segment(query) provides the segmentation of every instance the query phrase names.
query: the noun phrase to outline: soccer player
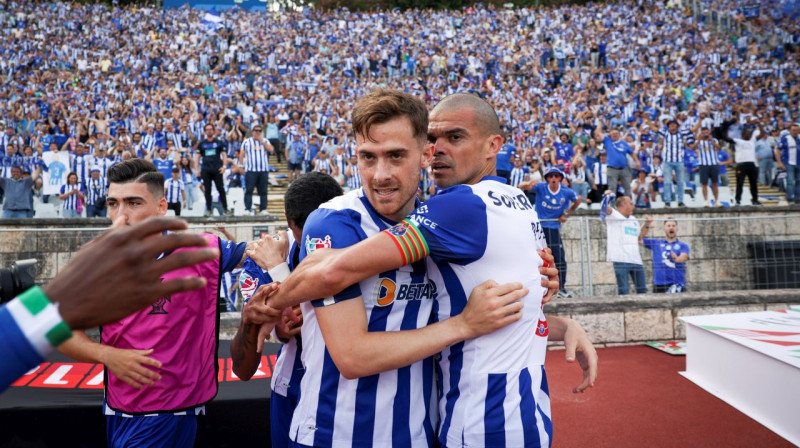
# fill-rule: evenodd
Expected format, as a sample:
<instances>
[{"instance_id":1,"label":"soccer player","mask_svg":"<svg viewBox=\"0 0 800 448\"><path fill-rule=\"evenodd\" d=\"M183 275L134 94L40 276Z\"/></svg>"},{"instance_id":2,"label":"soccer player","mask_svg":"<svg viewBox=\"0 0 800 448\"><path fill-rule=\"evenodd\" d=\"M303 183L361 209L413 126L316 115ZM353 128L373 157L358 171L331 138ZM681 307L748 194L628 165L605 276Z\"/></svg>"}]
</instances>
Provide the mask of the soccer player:
<instances>
[{"instance_id":1,"label":"soccer player","mask_svg":"<svg viewBox=\"0 0 800 448\"><path fill-rule=\"evenodd\" d=\"M59 348L63 353L79 361L103 363L106 367L104 412L107 420L107 436L109 447L123 447L145 437L150 446L193 447L197 425L197 415L205 412L204 405L216 395L217 303L220 273L232 270L242 262L246 247L244 243L235 245L210 234L204 234L209 246L218 248L220 255L211 261L162 275L162 281L189 275L205 278L205 286L199 290L164 296L150 307L102 328L100 344L93 342L80 332ZM133 158L109 169L109 188L107 202L110 218L118 225L133 225L151 217L165 215L167 202L164 196L164 179L151 162ZM113 275L105 281L115 282Z\"/></svg>"},{"instance_id":2,"label":"soccer player","mask_svg":"<svg viewBox=\"0 0 800 448\"><path fill-rule=\"evenodd\" d=\"M155 302L158 298L203 287L207 282L201 277L175 278L166 282L157 281L165 273L217 258L220 254L216 248L206 248L207 242L201 235L181 234L163 234L169 230L186 230L186 223L175 219L161 218L149 220L131 227L114 229L97 238L90 246L83 248L69 264L53 279L41 288L33 287L0 308L0 385L0 393L22 374L42 362L46 354L72 336L72 330L85 329L115 321ZM164 251L171 252L169 256L156 260L155 255ZM200 249L191 251L179 250L186 248ZM107 300L112 293L115 300ZM122 253L126 256L108 256ZM113 276L114 282L106 281Z\"/></svg>"},{"instance_id":3,"label":"soccer player","mask_svg":"<svg viewBox=\"0 0 800 448\"><path fill-rule=\"evenodd\" d=\"M275 237L264 238L255 244L253 256L246 259L239 280L240 289L245 300L240 326L231 344L231 353L234 371L239 378L245 381L249 380L257 369L261 355L256 349L256 340L259 328L254 322L253 307L246 304L259 286L285 280L289 273L299 262L302 230L309 214L327 201L343 194L342 188L335 179L325 174L313 172L301 176L288 187L284 200L287 220L291 233L281 232ZM304 370L301 360L300 326L289 322L289 326L278 326L273 338L283 342L273 369L270 405L270 434L273 448L290 446L289 433L292 416L300 397L300 388Z\"/></svg>"},{"instance_id":4,"label":"soccer player","mask_svg":"<svg viewBox=\"0 0 800 448\"><path fill-rule=\"evenodd\" d=\"M686 264L690 256L690 250L687 244L677 239L678 225L676 220L669 218L664 222L665 239L646 238L649 230L652 226L653 217L645 216L646 221L639 235L639 242L647 248L653 251L652 261L653 267L653 293L678 293L687 291L685 274L686 270Z\"/></svg>"},{"instance_id":5,"label":"soccer player","mask_svg":"<svg viewBox=\"0 0 800 448\"><path fill-rule=\"evenodd\" d=\"M473 293L484 297L474 299L461 315L429 326L435 296L443 292L428 277L425 263L421 261L405 267L386 269L359 282L353 281L310 303L303 303L302 358L306 371L302 379L300 400L294 414L290 432L293 441L300 446L328 447L336 444L427 447L434 444L434 418L430 407L435 389L432 356L451 344L504 325L518 318L521 304L514 303L526 292L520 285L483 285ZM419 99L405 93L388 90L377 90L360 100L352 114L363 187L332 200L310 215L304 227L301 243L301 258L322 247L347 247L389 228L415 209L419 171L427 166L432 156L432 146L426 145L427 109ZM303 299L319 297L314 289L327 287L325 277L317 277L303 295ZM263 305L263 288L249 302Z\"/></svg>"},{"instance_id":6,"label":"soccer player","mask_svg":"<svg viewBox=\"0 0 800 448\"><path fill-rule=\"evenodd\" d=\"M434 324L420 330L379 335L387 341L400 336L402 343L386 344L367 341L363 330L344 331L348 337L343 340L325 338L334 365L352 365L351 374L366 375L385 366L404 365L431 355L433 337L440 335L447 344L438 358L441 373L439 443L449 445L496 446L549 445L552 431L543 365L548 329L540 310L543 293L538 273L530 267L542 264L536 250L544 246L544 237L532 206L522 192L495 176L495 156L502 145L498 119L490 104L472 95L458 94L448 97L433 109L428 135L436 157L432 166L436 183L446 189L418 208L409 218L344 251L322 251L307 258L267 302L270 307L278 308L302 301L304 297L337 291L360 279L401 266L415 270L418 263L430 254L426 262L436 292ZM496 333L478 333L461 324L475 318L469 315L472 305L485 301L475 297L487 284L478 284L490 278L505 281L521 280L525 287L522 301L492 308L493 313L501 309L500 322L485 316L485 324L500 327ZM396 287L385 278L373 289L372 298L365 301L367 306L408 306L409 294L417 297L428 288ZM412 123L388 121L389 129L373 123L371 135L377 146L387 148L390 154L414 144L413 140L400 145L400 134L412 138ZM595 382L592 345L584 338L581 345L587 352L580 354L585 373L581 391ZM583 332L567 320L554 319L551 328L558 338ZM372 153L373 146L359 134L359 155ZM306 229L303 237L316 248L328 247L323 240L311 240ZM509 263L507 247L518 248L520 255L514 263ZM415 336L430 332L425 346ZM373 353L368 364L360 362L370 349ZM304 335L312 323L305 314ZM436 333L445 325L450 325L447 334ZM306 425L308 421L293 422L293 427ZM370 317L370 328L381 321ZM262 300L265 295L259 292L253 300ZM324 301L335 302L336 294ZM574 345L570 345L570 356L574 356ZM398 375L409 378L400 368ZM320 321L323 334L327 326ZM384 194L393 192L384 186Z\"/></svg>"}]
</instances>

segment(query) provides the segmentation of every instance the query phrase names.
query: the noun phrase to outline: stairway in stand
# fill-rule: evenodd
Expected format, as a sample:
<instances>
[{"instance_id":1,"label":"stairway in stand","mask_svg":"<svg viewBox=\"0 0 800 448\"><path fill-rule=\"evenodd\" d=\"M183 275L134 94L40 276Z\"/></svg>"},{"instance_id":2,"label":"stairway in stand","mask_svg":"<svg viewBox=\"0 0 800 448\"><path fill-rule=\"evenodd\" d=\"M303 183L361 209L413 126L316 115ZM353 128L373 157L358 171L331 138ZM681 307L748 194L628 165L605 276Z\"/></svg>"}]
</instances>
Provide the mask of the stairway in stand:
<instances>
[{"instance_id":1,"label":"stairway in stand","mask_svg":"<svg viewBox=\"0 0 800 448\"><path fill-rule=\"evenodd\" d=\"M786 197L785 193L780 191L778 188L759 184L758 187L758 191L759 201L763 203L766 206L776 206L781 204L779 203L785 203ZM749 187L749 184L746 184L745 188Z\"/></svg>"}]
</instances>

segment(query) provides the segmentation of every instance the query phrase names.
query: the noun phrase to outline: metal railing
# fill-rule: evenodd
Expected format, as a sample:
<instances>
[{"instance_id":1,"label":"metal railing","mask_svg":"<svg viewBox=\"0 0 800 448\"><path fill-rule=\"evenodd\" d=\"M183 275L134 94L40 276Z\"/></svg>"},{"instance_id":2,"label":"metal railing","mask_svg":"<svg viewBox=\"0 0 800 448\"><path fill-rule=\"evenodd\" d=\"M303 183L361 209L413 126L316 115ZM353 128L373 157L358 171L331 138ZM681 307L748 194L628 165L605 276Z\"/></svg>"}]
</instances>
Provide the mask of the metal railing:
<instances>
[{"instance_id":1,"label":"metal railing","mask_svg":"<svg viewBox=\"0 0 800 448\"><path fill-rule=\"evenodd\" d=\"M781 215L752 215L688 218L682 217L668 218L678 223L677 239L689 245L690 257L685 269L687 289L693 291L800 288L800 214ZM579 216L571 219L560 227L566 254L568 271L566 289L580 296L617 295L616 280L611 262L606 261L608 243L606 225L597 217ZM639 245L647 280L648 292L653 290L653 274L652 251ZM663 228L666 214L655 218L647 238L662 239L666 237ZM637 208L636 217L643 223L645 218ZM630 290L634 291L632 281Z\"/></svg>"}]
</instances>

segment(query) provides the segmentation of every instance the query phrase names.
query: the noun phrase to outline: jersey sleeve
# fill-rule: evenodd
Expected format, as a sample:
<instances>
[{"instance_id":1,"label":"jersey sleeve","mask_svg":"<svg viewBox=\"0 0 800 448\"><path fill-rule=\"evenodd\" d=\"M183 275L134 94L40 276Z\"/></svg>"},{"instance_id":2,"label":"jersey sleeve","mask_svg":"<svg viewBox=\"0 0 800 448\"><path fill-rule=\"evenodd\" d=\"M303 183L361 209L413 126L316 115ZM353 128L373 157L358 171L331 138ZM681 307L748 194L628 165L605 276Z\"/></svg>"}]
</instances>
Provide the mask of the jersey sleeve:
<instances>
[{"instance_id":1,"label":"jersey sleeve","mask_svg":"<svg viewBox=\"0 0 800 448\"><path fill-rule=\"evenodd\" d=\"M273 282L268 272L264 270L253 260L249 257L246 257L242 270L238 278L239 287L246 304L259 287Z\"/></svg>"},{"instance_id":2,"label":"jersey sleeve","mask_svg":"<svg viewBox=\"0 0 800 448\"><path fill-rule=\"evenodd\" d=\"M687 243L683 242L681 242L681 250L680 254L687 253L685 254L690 255L690 249Z\"/></svg>"},{"instance_id":3,"label":"jersey sleeve","mask_svg":"<svg viewBox=\"0 0 800 448\"><path fill-rule=\"evenodd\" d=\"M220 239L221 257L220 268L221 272L229 272L236 268L244 255L247 243L244 242L240 243L236 243L226 240Z\"/></svg>"},{"instance_id":4,"label":"jersey sleeve","mask_svg":"<svg viewBox=\"0 0 800 448\"><path fill-rule=\"evenodd\" d=\"M651 250L653 250L658 240L651 238L643 238L643 245L647 248Z\"/></svg>"},{"instance_id":5,"label":"jersey sleeve","mask_svg":"<svg viewBox=\"0 0 800 448\"><path fill-rule=\"evenodd\" d=\"M302 240L297 243L301 246L300 257L301 261L315 250L325 248L347 248L367 238L360 226L360 216L357 212L348 209L342 210L318 209L310 214L304 226ZM329 297L321 298L310 301L314 307L328 306L343 301L360 297L362 293L358 282Z\"/></svg>"},{"instance_id":6,"label":"jersey sleeve","mask_svg":"<svg viewBox=\"0 0 800 448\"><path fill-rule=\"evenodd\" d=\"M405 264L410 264L430 256L437 262L442 261L464 265L479 259L485 252L488 233L486 206L482 199L473 193L471 188L466 186L457 186L446 190L430 199L399 224L385 231L395 242L398 249L403 255Z\"/></svg>"}]
</instances>

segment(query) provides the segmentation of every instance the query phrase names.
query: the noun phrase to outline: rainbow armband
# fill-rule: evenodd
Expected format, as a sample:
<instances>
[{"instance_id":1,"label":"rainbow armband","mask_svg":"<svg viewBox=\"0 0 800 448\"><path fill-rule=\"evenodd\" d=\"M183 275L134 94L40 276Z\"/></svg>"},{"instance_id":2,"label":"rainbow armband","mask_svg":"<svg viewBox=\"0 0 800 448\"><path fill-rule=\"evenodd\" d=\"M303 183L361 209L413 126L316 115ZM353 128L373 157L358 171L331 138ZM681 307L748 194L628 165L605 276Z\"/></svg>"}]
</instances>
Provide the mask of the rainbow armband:
<instances>
[{"instance_id":1,"label":"rainbow armband","mask_svg":"<svg viewBox=\"0 0 800 448\"><path fill-rule=\"evenodd\" d=\"M402 254L404 261L403 265L410 264L423 259L429 254L429 248L425 239L416 224L409 219L405 219L396 225L382 232L391 237Z\"/></svg>"}]
</instances>

